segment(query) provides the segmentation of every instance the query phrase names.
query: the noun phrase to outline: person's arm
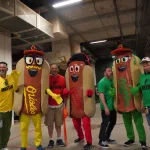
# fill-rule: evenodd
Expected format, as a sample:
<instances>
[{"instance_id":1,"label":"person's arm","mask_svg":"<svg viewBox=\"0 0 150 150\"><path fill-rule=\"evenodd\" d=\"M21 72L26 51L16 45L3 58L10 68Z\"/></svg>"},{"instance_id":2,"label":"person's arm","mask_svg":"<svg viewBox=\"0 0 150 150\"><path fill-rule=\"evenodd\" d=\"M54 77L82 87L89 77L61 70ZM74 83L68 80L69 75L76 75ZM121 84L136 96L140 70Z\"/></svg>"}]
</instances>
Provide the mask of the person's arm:
<instances>
[{"instance_id":1,"label":"person's arm","mask_svg":"<svg viewBox=\"0 0 150 150\"><path fill-rule=\"evenodd\" d=\"M105 88L105 84L103 84L102 82L98 84L98 90L100 99L104 107L105 113L107 115L111 114L110 113L110 112L106 103L106 102L104 94Z\"/></svg>"}]
</instances>

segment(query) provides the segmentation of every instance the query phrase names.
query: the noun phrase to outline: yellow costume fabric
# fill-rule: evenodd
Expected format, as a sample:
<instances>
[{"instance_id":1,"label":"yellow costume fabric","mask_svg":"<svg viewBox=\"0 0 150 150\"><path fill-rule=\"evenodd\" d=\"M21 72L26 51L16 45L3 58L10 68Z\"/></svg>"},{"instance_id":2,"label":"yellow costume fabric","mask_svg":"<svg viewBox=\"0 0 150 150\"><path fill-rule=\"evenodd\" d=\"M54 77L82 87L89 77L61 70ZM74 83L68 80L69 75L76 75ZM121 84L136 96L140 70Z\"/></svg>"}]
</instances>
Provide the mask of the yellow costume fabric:
<instances>
[{"instance_id":1,"label":"yellow costume fabric","mask_svg":"<svg viewBox=\"0 0 150 150\"><path fill-rule=\"evenodd\" d=\"M34 143L36 147L40 145L41 145L42 137L41 121L42 119L41 114L34 115L30 116L30 115L21 114L20 124L21 126L21 135L22 141L21 141L22 143L21 144L23 148L26 148L28 144L28 128L30 123L30 119L32 119L35 129L35 138Z\"/></svg>"}]
</instances>

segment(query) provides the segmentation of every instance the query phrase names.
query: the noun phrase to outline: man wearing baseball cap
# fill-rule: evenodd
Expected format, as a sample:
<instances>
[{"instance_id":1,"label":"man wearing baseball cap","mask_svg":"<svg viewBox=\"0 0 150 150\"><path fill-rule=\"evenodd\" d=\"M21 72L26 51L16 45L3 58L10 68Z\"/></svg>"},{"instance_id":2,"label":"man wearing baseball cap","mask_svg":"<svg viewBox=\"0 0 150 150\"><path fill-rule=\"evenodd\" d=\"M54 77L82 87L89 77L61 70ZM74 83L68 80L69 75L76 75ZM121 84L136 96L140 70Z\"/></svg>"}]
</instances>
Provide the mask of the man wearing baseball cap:
<instances>
[{"instance_id":1,"label":"man wearing baseball cap","mask_svg":"<svg viewBox=\"0 0 150 150\"><path fill-rule=\"evenodd\" d=\"M141 64L144 70L144 75L143 73L140 77L139 85L136 87L131 89L131 93L134 95L140 92L141 90L142 92L143 102L142 111L144 111L145 112L148 124L150 127L150 99L149 95L150 91L150 58L148 57L144 57L141 62Z\"/></svg>"}]
</instances>

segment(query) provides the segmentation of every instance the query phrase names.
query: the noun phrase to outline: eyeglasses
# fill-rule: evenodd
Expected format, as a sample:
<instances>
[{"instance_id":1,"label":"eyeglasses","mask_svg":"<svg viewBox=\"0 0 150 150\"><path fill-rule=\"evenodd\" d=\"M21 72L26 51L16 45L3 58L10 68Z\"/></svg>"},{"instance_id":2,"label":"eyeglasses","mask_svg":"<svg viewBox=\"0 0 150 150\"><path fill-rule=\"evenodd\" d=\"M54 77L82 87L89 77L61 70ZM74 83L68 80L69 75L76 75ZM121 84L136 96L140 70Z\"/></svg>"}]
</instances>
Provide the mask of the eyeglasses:
<instances>
[{"instance_id":1,"label":"eyeglasses","mask_svg":"<svg viewBox=\"0 0 150 150\"><path fill-rule=\"evenodd\" d=\"M24 59L25 59L25 63L28 65L32 65L32 64L34 61L35 59L35 63L39 66L42 66L44 61L44 58L39 56L25 56Z\"/></svg>"}]
</instances>

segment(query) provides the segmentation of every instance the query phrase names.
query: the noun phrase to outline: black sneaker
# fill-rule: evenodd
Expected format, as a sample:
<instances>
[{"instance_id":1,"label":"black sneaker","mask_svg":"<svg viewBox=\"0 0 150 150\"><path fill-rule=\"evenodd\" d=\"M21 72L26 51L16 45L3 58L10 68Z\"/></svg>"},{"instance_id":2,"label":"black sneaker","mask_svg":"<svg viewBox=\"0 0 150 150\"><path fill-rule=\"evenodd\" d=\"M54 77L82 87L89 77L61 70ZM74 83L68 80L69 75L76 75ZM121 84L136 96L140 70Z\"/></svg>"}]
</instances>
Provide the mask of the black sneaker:
<instances>
[{"instance_id":1,"label":"black sneaker","mask_svg":"<svg viewBox=\"0 0 150 150\"><path fill-rule=\"evenodd\" d=\"M83 139L77 138L79 139L75 139L74 142L75 143L83 142L85 140Z\"/></svg>"},{"instance_id":2,"label":"black sneaker","mask_svg":"<svg viewBox=\"0 0 150 150\"><path fill-rule=\"evenodd\" d=\"M56 142L56 145L59 146L63 147L66 146L62 139L58 139Z\"/></svg>"},{"instance_id":3,"label":"black sneaker","mask_svg":"<svg viewBox=\"0 0 150 150\"><path fill-rule=\"evenodd\" d=\"M112 143L116 143L116 140L113 140L109 138L107 141L107 143L114 144Z\"/></svg>"},{"instance_id":4,"label":"black sneaker","mask_svg":"<svg viewBox=\"0 0 150 150\"><path fill-rule=\"evenodd\" d=\"M106 141L102 141L100 144L99 142L100 146L101 147L105 149L109 149L109 146Z\"/></svg>"},{"instance_id":5,"label":"black sneaker","mask_svg":"<svg viewBox=\"0 0 150 150\"><path fill-rule=\"evenodd\" d=\"M132 145L133 144L135 144L135 141L133 140L129 140L125 142L124 145L128 147Z\"/></svg>"},{"instance_id":6,"label":"black sneaker","mask_svg":"<svg viewBox=\"0 0 150 150\"><path fill-rule=\"evenodd\" d=\"M84 147L84 150L89 150L93 147L92 144L87 143Z\"/></svg>"},{"instance_id":7,"label":"black sneaker","mask_svg":"<svg viewBox=\"0 0 150 150\"><path fill-rule=\"evenodd\" d=\"M21 150L25 150L27 149L22 147Z\"/></svg>"},{"instance_id":8,"label":"black sneaker","mask_svg":"<svg viewBox=\"0 0 150 150\"><path fill-rule=\"evenodd\" d=\"M52 140L50 140L48 146L48 148L53 148L54 146L54 141Z\"/></svg>"},{"instance_id":9,"label":"black sneaker","mask_svg":"<svg viewBox=\"0 0 150 150\"><path fill-rule=\"evenodd\" d=\"M141 143L141 146L143 150L147 150L146 142L144 141L139 142Z\"/></svg>"},{"instance_id":10,"label":"black sneaker","mask_svg":"<svg viewBox=\"0 0 150 150\"><path fill-rule=\"evenodd\" d=\"M37 148L37 150L44 150L40 144Z\"/></svg>"}]
</instances>

